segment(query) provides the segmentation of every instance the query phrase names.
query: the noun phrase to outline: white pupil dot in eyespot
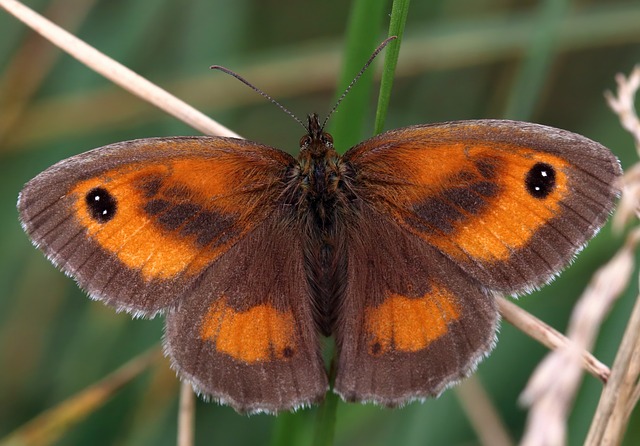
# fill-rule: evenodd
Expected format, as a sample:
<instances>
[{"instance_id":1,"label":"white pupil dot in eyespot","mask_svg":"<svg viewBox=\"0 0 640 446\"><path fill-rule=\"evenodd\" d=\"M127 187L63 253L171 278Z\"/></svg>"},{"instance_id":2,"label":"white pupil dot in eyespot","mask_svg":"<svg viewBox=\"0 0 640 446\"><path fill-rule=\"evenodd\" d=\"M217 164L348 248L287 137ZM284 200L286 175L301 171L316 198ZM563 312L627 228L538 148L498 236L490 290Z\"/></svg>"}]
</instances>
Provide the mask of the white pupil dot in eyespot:
<instances>
[{"instance_id":1,"label":"white pupil dot in eyespot","mask_svg":"<svg viewBox=\"0 0 640 446\"><path fill-rule=\"evenodd\" d=\"M99 201L100 200L100 196L96 195L94 198L95 201Z\"/></svg>"},{"instance_id":2,"label":"white pupil dot in eyespot","mask_svg":"<svg viewBox=\"0 0 640 446\"><path fill-rule=\"evenodd\" d=\"M547 175L547 172L545 171L541 171L541 175L544 177L548 176Z\"/></svg>"}]
</instances>

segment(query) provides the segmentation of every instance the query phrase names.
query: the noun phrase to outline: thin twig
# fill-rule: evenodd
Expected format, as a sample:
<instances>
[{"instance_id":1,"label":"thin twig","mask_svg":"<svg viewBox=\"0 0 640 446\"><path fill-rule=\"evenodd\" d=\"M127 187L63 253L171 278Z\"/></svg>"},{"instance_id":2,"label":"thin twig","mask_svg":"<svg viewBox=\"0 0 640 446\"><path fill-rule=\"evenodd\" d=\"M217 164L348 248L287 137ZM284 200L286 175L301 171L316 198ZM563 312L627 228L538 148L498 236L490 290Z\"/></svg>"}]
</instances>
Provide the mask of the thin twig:
<instances>
[{"instance_id":1,"label":"thin twig","mask_svg":"<svg viewBox=\"0 0 640 446\"><path fill-rule=\"evenodd\" d=\"M497 300L499 310L504 319L523 332L547 347L554 350L558 348L573 344L571 340L539 319L519 307L506 299L499 297ZM607 382L610 372L609 368L598 360L590 353L586 351L581 351L582 362L585 370L603 382Z\"/></svg>"},{"instance_id":2,"label":"thin twig","mask_svg":"<svg viewBox=\"0 0 640 446\"><path fill-rule=\"evenodd\" d=\"M90 68L127 90L177 118L205 134L237 137L238 135L159 87L117 62L61 28L16 0L0 0L0 6L57 46Z\"/></svg>"}]
</instances>

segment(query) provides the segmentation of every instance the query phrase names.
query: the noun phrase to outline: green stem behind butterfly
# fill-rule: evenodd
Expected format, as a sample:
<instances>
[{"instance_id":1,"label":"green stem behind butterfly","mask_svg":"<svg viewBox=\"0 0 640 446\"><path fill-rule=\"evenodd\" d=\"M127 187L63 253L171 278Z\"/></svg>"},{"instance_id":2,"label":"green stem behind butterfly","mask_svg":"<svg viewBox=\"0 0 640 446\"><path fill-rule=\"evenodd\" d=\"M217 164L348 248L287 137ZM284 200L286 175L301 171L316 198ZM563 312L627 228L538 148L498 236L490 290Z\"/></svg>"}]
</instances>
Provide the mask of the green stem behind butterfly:
<instances>
[{"instance_id":1,"label":"green stem behind butterfly","mask_svg":"<svg viewBox=\"0 0 640 446\"><path fill-rule=\"evenodd\" d=\"M369 2L365 0L357 0L354 4L349 25L347 47L345 53L345 62L338 93L344 90L367 57L377 45L386 2L378 0ZM336 113L333 122L332 133L339 146L338 150L352 146L361 140L363 135L363 127L369 105L369 92L373 83L373 73L370 69L359 81L359 86L353 90L341 105L341 113ZM395 48L394 54L385 56L383 71L384 86L380 88L378 107L375 120L382 126L388 107L393 75L399 51L399 41L402 36L408 10L409 0L394 0L388 36L398 36L398 40L390 44L389 48ZM328 446L333 444L339 397L330 391L318 411L313 441L313 446ZM330 382L332 387L335 375L336 358L334 349L330 369Z\"/></svg>"},{"instance_id":2,"label":"green stem behind butterfly","mask_svg":"<svg viewBox=\"0 0 640 446\"><path fill-rule=\"evenodd\" d=\"M341 94L350 83L381 40L381 30L386 11L387 0L355 0L349 17L342 70L338 84L337 95ZM340 105L339 109L332 117L329 123L329 132L333 135L337 151L342 153L362 140L364 135L363 129L367 118L374 77L374 71L370 69L359 79L357 84Z\"/></svg>"}]
</instances>

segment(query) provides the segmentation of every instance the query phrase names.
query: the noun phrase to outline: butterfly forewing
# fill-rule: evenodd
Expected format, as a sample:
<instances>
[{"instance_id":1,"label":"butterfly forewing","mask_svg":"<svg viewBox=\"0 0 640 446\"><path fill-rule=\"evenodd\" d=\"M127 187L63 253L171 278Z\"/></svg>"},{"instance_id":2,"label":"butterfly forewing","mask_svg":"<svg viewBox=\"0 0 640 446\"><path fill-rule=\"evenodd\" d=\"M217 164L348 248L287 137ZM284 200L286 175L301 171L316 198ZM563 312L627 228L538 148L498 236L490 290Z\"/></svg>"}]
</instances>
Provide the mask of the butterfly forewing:
<instances>
[{"instance_id":1,"label":"butterfly forewing","mask_svg":"<svg viewBox=\"0 0 640 446\"><path fill-rule=\"evenodd\" d=\"M155 138L115 144L69 158L49 168L28 183L21 193L18 206L23 226L34 242L56 264L75 279L92 296L118 308L141 314L153 314L173 304L190 292L195 282L205 269L272 212L281 188L281 178L293 159L285 153L240 140L217 138Z\"/></svg>"},{"instance_id":2,"label":"butterfly forewing","mask_svg":"<svg viewBox=\"0 0 640 446\"><path fill-rule=\"evenodd\" d=\"M619 162L609 150L597 143L574 133L539 125L519 122L486 120L454 122L405 128L385 133L355 146L343 157L356 173L358 194L382 213L454 261L485 288L511 293L527 291L546 283L563 268L604 223L612 210L618 193L616 178L622 174Z\"/></svg>"}]
</instances>

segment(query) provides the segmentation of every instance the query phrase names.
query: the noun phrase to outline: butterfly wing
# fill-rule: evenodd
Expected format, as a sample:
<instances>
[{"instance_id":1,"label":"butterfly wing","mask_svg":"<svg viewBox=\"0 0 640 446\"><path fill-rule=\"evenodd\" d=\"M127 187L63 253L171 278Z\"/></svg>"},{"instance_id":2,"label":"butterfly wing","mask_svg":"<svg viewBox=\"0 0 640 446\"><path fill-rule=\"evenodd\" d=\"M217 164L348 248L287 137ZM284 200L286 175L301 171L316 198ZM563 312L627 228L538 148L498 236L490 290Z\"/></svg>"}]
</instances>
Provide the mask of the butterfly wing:
<instances>
[{"instance_id":1,"label":"butterfly wing","mask_svg":"<svg viewBox=\"0 0 640 446\"><path fill-rule=\"evenodd\" d=\"M347 283L335 334L339 353L334 390L348 401L370 401L389 406L398 406L414 400L436 395L449 385L470 373L479 361L494 345L497 317L494 300L465 274L454 262L364 202L356 217L350 222L347 243L349 249Z\"/></svg>"},{"instance_id":2,"label":"butterfly wing","mask_svg":"<svg viewBox=\"0 0 640 446\"><path fill-rule=\"evenodd\" d=\"M240 241L204 274L202 287L184 299L168 313L165 340L165 349L173 360L176 369L193 383L196 391L233 407L240 412L275 412L307 406L322 399L329 387L321 356L304 269L300 228L283 215L276 213Z\"/></svg>"},{"instance_id":3,"label":"butterfly wing","mask_svg":"<svg viewBox=\"0 0 640 446\"><path fill-rule=\"evenodd\" d=\"M615 180L622 174L619 162L611 152L601 145L577 134L541 125L510 121L483 120L455 122L405 128L379 135L353 148L344 158L356 172L359 196L393 219L399 225L439 250L487 288L507 293L529 291L551 280L601 227L611 212L619 192Z\"/></svg>"},{"instance_id":4,"label":"butterfly wing","mask_svg":"<svg viewBox=\"0 0 640 446\"><path fill-rule=\"evenodd\" d=\"M295 234L291 243L281 235L270 240L274 220L291 225L280 197L286 184L285 177L294 159L284 152L238 139L195 137L191 138L158 138L125 142L97 149L58 163L29 182L20 194L18 205L23 228L52 261L81 285L91 296L121 310L148 316L168 310L166 346L177 370L207 396L226 401L238 410L274 411L310 403L325 394L326 382L310 308L312 304L302 274L284 276L284 268L302 269L303 253ZM271 262L279 268L258 268L263 262ZM293 384L284 389L281 384L289 379ZM303 381L295 373L308 376Z\"/></svg>"},{"instance_id":5,"label":"butterfly wing","mask_svg":"<svg viewBox=\"0 0 640 446\"><path fill-rule=\"evenodd\" d=\"M577 134L532 124L506 121L470 121L411 127L388 132L361 143L345 154L350 187L359 204L348 223L348 281L335 334L340 351L335 388L345 399L395 405L436 394L472 370L478 360L492 348L498 315L491 292L520 293L544 284L562 269L606 221L618 192L614 181L622 173L617 159L606 148Z\"/></svg>"}]
</instances>

